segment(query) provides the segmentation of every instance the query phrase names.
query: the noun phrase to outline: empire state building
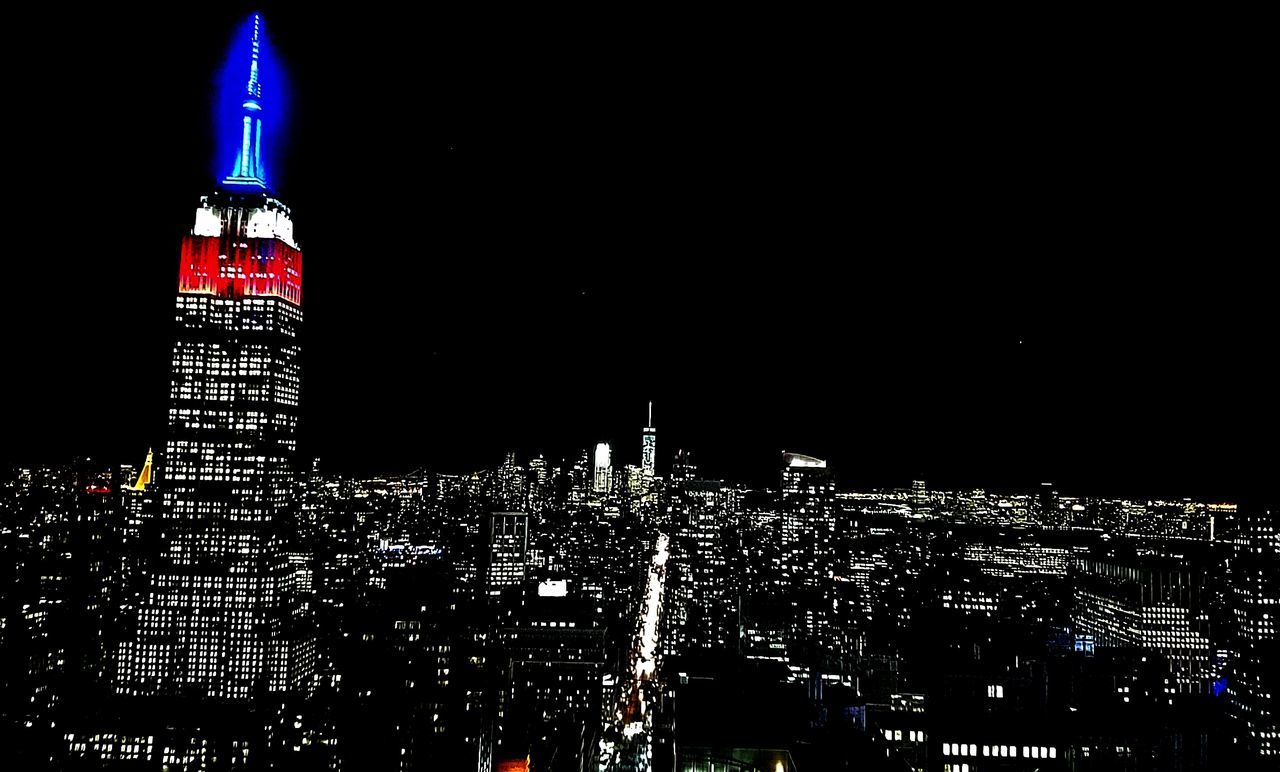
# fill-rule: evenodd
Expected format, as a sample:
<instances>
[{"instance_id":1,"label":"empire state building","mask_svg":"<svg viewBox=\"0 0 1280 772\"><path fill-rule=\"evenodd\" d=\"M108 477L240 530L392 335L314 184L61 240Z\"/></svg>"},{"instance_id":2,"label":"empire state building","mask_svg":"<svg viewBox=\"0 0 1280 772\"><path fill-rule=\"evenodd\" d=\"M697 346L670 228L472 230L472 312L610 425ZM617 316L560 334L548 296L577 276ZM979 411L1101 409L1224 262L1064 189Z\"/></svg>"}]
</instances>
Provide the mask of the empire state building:
<instances>
[{"instance_id":1,"label":"empire state building","mask_svg":"<svg viewBox=\"0 0 1280 772\"><path fill-rule=\"evenodd\" d=\"M238 146L217 189L200 200L190 233L183 238L176 299L167 438L159 482L164 492L147 586L131 616L133 627L118 650L117 690L125 694L182 696L215 701L247 702L265 693L306 691L314 668L315 648L308 619L294 597L282 539L289 515L296 460L301 370L299 336L302 323L302 259L288 206L273 195L267 181L264 130L272 81L260 17L254 15L245 29L236 114L222 117Z\"/></svg>"}]
</instances>

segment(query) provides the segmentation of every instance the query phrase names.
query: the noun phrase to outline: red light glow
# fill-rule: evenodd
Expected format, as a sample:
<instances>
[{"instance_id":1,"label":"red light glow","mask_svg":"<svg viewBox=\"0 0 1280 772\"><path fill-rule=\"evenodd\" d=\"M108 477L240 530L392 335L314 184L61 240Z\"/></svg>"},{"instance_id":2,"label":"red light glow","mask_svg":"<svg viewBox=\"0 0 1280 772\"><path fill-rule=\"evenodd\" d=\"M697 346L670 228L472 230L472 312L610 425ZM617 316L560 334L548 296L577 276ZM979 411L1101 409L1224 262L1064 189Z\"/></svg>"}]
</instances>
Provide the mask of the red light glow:
<instances>
[{"instance_id":1,"label":"red light glow","mask_svg":"<svg viewBox=\"0 0 1280 772\"><path fill-rule=\"evenodd\" d=\"M179 284L179 292L212 294L223 297L275 296L301 306L302 255L300 251L276 239L250 238L242 240L223 239L218 237L188 235L183 239Z\"/></svg>"}]
</instances>

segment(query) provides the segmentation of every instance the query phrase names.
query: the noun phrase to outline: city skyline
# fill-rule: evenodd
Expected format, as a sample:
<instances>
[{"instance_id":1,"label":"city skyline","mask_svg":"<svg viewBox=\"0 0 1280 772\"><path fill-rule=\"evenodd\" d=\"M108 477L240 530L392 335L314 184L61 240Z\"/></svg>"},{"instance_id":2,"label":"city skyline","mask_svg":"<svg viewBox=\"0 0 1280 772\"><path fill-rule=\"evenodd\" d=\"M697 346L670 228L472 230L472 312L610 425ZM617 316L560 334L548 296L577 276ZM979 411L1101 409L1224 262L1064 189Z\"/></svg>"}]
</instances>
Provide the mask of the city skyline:
<instances>
[{"instance_id":1,"label":"city skyline","mask_svg":"<svg viewBox=\"0 0 1280 772\"><path fill-rule=\"evenodd\" d=\"M1230 222L1236 202L1213 193L1227 181L1184 138L1221 129L1201 115L1173 121L1180 98L1221 102L1232 92L1205 92L1204 77L1171 76L1142 109L1124 104L1125 83L1112 77L1160 47L1110 48L1069 87L1051 53L1016 52L1030 66L1005 70L985 58L934 78L953 47L943 45L902 67L847 83L788 43L776 77L753 65L727 88L683 77L720 57L746 60L731 40L653 66L597 51L629 76L611 90L557 58L524 70L511 66L536 44L502 28L487 43L476 20L443 18L429 39L458 31L422 61L409 62L408 29L384 29L385 44L358 47L360 65L326 55L343 40L341 22L280 8L279 44L291 60L295 138L275 170L316 257L308 288L321 310L311 318L303 445L335 472L400 473L424 466L449 472L496 462L507 449L565 457L605 437L631 462L631 434L652 399L665 448L696 448L706 469L767 483L774 454L786 448L830 458L857 485L901 485L918 476L954 486L1023 487L1046 480L1104 495L1263 497L1266 461L1251 450L1276 427L1257 352L1268 346L1263 283L1241 281L1232 262L1186 274L1149 261L1248 251ZM56 119L18 166L62 152L68 160L21 176L49 196L87 179L122 190L155 222L124 255L77 252L67 259L79 280L62 286L62 300L95 322L91 329L62 316L16 336L20 410L3 450L2 463L60 462L72 454L126 460L160 443L163 416L134 406L162 401L167 341L156 325L189 207L213 175L210 94L227 40L244 13L228 10L93 13L65 28L65 57L45 71L51 88L32 97ZM112 148L132 141L128 103L109 88L116 48L136 32L151 53L149 108L165 118L146 138L157 163L143 182L111 173ZM349 259L369 242L338 204L363 187L380 192L370 218L424 238L411 252L388 257L385 283ZM58 228L80 242L110 229L115 207L87 203L70 223L42 208L18 237L20 251L39 251L38 235ZM332 152L353 142L368 159L352 179ZM39 286L47 270L38 260L17 261L17 286ZM1193 148L1178 170L1163 161L1166 144ZM955 117L939 145L934 104ZM101 131L71 139L88 108ZM93 392L68 402L62 385L89 382ZM375 111L352 125L354 93ZM351 281L377 282L376 291L343 296ZM15 330L26 314L21 299L5 309ZM357 360L386 373L375 380L353 374ZM841 114L841 86L865 109ZM704 89L725 95L722 104L701 105ZM682 169L697 186L667 185ZM588 191L613 190L615 206Z\"/></svg>"},{"instance_id":2,"label":"city skyline","mask_svg":"<svg viewBox=\"0 0 1280 772\"><path fill-rule=\"evenodd\" d=\"M261 11L100 12L52 26L84 104L41 89L20 163L52 161L20 206L16 314L18 409L0 467L0 731L15 768L157 772L270 769L519 772L1197 772L1274 769L1280 746L1273 692L1280 686L1280 531L1267 453L1275 413L1264 375L1271 338L1266 286L1209 259L1176 271L1174 260L1221 249L1234 200L1166 162L1180 134L1153 135L1163 115L1098 55L1040 92L1049 71L970 53L965 66L1009 75L988 92L966 88L973 74L910 58L876 79L825 66L823 47L771 24L765 52L724 23L691 47L724 81L700 80L659 51L626 82L600 66L549 89L546 76L594 44L563 49L517 25L534 56L506 47L489 21L437 51L412 18L368 6L348 16L280 6ZM103 165L116 166L110 189L70 183L78 202L48 192ZM188 178L200 180L174 245L167 211ZM1162 262L1122 277L1116 257L1137 244ZM54 240L68 248L62 272L27 257ZM208 70L205 129L192 113L194 74ZM437 82L412 67L472 57ZM1120 38L1125 63L1138 73L1145 47ZM121 64L134 67L110 94L95 87ZM213 156L205 173L165 157L195 158L200 146ZM933 74L943 106L914 99ZM1202 161L1222 156L1202 132L1194 143ZM165 306L149 303L154 278L166 278ZM33 266L60 295L31 291ZM95 142L128 142L90 164ZM758 56L716 64L742 43ZM225 50L221 65L193 51ZM865 52L842 39L829 52Z\"/></svg>"}]
</instances>

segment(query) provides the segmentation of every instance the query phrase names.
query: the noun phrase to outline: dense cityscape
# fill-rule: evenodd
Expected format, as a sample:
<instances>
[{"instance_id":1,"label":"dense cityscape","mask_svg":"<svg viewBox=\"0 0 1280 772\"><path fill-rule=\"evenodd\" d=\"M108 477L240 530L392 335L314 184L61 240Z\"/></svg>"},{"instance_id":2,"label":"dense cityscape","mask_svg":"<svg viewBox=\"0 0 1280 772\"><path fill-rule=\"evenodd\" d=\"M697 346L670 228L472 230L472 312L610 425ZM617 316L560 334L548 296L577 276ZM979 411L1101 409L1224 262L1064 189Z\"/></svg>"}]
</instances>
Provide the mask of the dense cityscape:
<instances>
[{"instance_id":1,"label":"dense cityscape","mask_svg":"<svg viewBox=\"0 0 1280 772\"><path fill-rule=\"evenodd\" d=\"M170 332L173 343L167 405L142 405L167 415L166 435L119 458L16 465L0 478L0 728L14 769L213 770L475 770L482 772L798 772L870 769L915 772L1280 769L1280 638L1280 532L1275 511L1251 501L1123 498L1037 481L1018 487L948 489L908 475L892 488L859 487L856 472L795 447L758 461L774 471L768 485L704 473L726 467L697 447L671 448L661 402L636 403L630 435L579 437L567 458L495 447L485 468L361 476L331 470L299 441L305 402L302 251L290 208L269 184L273 72L261 16L252 15L232 46L237 78L222 134L230 138L224 173L200 199L181 246ZM147 257L145 271L168 271L170 257Z\"/></svg>"}]
</instances>

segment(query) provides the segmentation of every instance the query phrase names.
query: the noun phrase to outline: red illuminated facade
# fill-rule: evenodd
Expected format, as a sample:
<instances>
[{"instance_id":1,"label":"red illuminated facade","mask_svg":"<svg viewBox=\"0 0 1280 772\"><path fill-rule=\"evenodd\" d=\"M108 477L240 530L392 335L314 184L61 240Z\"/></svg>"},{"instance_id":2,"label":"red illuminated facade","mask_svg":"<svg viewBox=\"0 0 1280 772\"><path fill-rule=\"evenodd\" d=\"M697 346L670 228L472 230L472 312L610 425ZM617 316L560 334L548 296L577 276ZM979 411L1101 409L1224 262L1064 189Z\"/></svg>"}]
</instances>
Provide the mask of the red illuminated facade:
<instances>
[{"instance_id":1,"label":"red illuminated facade","mask_svg":"<svg viewBox=\"0 0 1280 772\"><path fill-rule=\"evenodd\" d=\"M288 209L278 201L263 194L237 195L223 193L203 199L192 233L183 239L179 272L179 292L208 294L222 297L271 296L284 299L297 306L301 306L302 254L293 241L292 226Z\"/></svg>"},{"instance_id":2,"label":"red illuminated facade","mask_svg":"<svg viewBox=\"0 0 1280 772\"><path fill-rule=\"evenodd\" d=\"M183 239L178 291L186 293L205 293L223 297L272 296L283 298L297 305L301 305L301 278L302 256L299 250L275 239L249 239L245 242L234 239L189 235Z\"/></svg>"}]
</instances>

